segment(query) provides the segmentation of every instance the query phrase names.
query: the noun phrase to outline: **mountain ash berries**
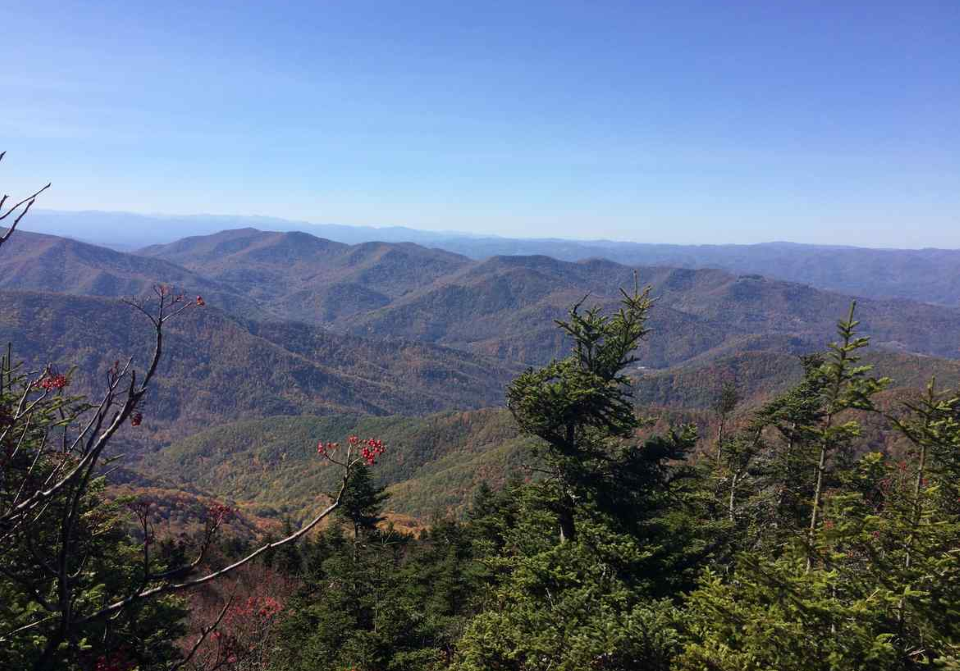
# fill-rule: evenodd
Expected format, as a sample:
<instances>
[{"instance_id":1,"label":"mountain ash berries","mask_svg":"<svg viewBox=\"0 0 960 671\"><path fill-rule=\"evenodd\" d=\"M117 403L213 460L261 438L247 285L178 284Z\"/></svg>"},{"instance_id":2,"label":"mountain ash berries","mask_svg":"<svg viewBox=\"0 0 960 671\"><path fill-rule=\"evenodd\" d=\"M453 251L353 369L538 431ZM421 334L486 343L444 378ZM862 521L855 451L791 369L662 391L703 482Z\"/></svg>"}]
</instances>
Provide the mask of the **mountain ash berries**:
<instances>
[{"instance_id":1,"label":"mountain ash berries","mask_svg":"<svg viewBox=\"0 0 960 671\"><path fill-rule=\"evenodd\" d=\"M360 458L364 460L367 465L374 465L378 457L383 454L385 448L382 440L373 438L362 440L357 436L352 435L348 437L348 442L352 450L358 450ZM326 442L320 441L317 446L317 451L318 455L329 458L331 454L339 448L339 443L335 442Z\"/></svg>"},{"instance_id":2,"label":"mountain ash berries","mask_svg":"<svg viewBox=\"0 0 960 671\"><path fill-rule=\"evenodd\" d=\"M35 388L45 391L55 391L63 389L70 384L68 380L64 375L51 373L34 383Z\"/></svg>"}]
</instances>

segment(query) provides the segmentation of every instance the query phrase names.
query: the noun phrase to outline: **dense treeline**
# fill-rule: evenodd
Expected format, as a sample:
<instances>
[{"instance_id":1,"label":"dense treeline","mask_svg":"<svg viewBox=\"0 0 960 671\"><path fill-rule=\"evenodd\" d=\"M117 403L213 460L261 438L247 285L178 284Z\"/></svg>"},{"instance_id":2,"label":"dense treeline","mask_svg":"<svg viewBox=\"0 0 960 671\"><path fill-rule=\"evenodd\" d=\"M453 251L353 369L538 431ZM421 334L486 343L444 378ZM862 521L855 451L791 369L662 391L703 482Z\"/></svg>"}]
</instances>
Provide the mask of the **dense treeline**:
<instances>
[{"instance_id":1,"label":"dense treeline","mask_svg":"<svg viewBox=\"0 0 960 671\"><path fill-rule=\"evenodd\" d=\"M694 462L686 458L696 438L686 427L636 443L631 438L640 426L618 377L643 329L644 297L629 297L622 312L610 320L596 313L576 314L566 326L578 341L574 357L522 376L510 390L510 405L522 428L541 437L542 477L535 483L512 482L498 492L482 488L463 522L442 521L417 541L369 526L348 537L330 530L302 557L306 578L277 637L277 668L360 669L863 669L958 668L960 621L960 397L938 392L934 381L926 393L882 417L914 448L896 461L860 443L862 417L881 412L873 401L889 383L858 361L867 340L857 337L853 314L839 324L839 338L826 353L805 358L803 378L796 386L717 434L711 452ZM726 417L738 403L736 392L727 387L714 409Z\"/></svg>"},{"instance_id":2,"label":"dense treeline","mask_svg":"<svg viewBox=\"0 0 960 671\"><path fill-rule=\"evenodd\" d=\"M524 428L541 436L541 477L535 483L514 479L497 492L483 486L462 521L440 520L417 540L375 525L382 495L365 474L356 484L362 504L346 515L354 523L325 531L288 564L302 582L274 635L272 668L317 669L871 669L958 668L960 553L960 397L938 393L933 382L926 393L883 417L914 449L895 461L859 443L862 416L878 413L873 400L889 383L858 362L866 341L856 336L853 316L839 324L839 339L826 354L806 357L803 378L796 386L717 434L710 453L693 462L687 458L696 437L685 427L636 443L631 439L640 424L614 382L642 325L642 302L610 320L592 313L571 322L581 346L573 358L523 375L511 390L511 408ZM729 386L713 408L729 416L739 399Z\"/></svg>"}]
</instances>

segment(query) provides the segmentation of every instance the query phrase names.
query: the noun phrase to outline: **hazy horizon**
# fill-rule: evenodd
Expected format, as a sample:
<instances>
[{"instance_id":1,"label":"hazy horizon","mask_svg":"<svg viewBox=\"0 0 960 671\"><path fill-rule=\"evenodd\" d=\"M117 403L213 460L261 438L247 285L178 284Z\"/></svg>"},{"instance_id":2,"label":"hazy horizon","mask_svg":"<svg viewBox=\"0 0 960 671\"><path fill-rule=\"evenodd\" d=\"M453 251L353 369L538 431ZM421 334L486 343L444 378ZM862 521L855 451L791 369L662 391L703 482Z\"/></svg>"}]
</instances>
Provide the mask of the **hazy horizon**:
<instances>
[{"instance_id":1,"label":"hazy horizon","mask_svg":"<svg viewBox=\"0 0 960 671\"><path fill-rule=\"evenodd\" d=\"M787 239L771 239L748 242L679 243L652 239L617 239L596 237L544 236L507 235L474 231L459 231L447 229L430 229L413 227L401 223L359 224L330 221L313 221L306 219L291 219L264 214L212 213L206 212L183 214L159 212L140 212L113 210L57 210L46 208L32 209L33 219L26 219L20 226L25 231L62 236L68 234L63 231L48 232L49 225L44 215L64 216L69 215L103 215L113 217L129 216L134 218L182 220L193 219L216 219L235 220L237 224L248 223L250 228L257 228L257 222L273 221L279 224L288 223L294 226L335 227L362 230L404 230L437 237L492 239L530 241L552 241L588 244L592 243L656 245L671 246L742 246L787 245L884 250L923 250L960 251L960 247L912 246L876 246L865 244L839 244L799 242ZM301 229L293 227L288 229L265 229L276 232L293 232ZM84 241L83 231L79 230L75 238ZM102 240L88 238L92 243L103 244ZM323 230L318 230L314 233L319 237L323 237ZM221 230L231 230L238 227L229 226ZM210 233L199 232L193 235L205 235Z\"/></svg>"}]
</instances>

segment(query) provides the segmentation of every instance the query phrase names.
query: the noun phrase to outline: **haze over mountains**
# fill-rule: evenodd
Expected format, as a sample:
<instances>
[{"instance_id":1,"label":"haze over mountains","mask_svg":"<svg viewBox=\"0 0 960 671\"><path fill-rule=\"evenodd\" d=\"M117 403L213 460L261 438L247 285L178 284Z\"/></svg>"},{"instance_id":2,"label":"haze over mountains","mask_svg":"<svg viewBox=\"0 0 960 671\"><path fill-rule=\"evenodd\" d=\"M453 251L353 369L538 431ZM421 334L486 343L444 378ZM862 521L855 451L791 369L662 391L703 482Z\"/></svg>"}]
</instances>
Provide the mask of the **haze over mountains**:
<instances>
[{"instance_id":1,"label":"haze over mountains","mask_svg":"<svg viewBox=\"0 0 960 671\"><path fill-rule=\"evenodd\" d=\"M481 260L492 256L543 255L570 262L600 257L627 265L690 268L717 268L737 274L758 274L853 295L880 298L900 298L951 306L960 306L960 249L882 249L794 244L781 242L747 245L681 245L598 240L514 239L447 232L422 231L399 226L378 227L323 224L256 216L172 216L103 212L68 212L36 210L24 229L80 239L129 251L153 244L166 244L185 237L210 235L227 229L256 228L265 231L299 231L346 244L370 242L411 242Z\"/></svg>"}]
</instances>

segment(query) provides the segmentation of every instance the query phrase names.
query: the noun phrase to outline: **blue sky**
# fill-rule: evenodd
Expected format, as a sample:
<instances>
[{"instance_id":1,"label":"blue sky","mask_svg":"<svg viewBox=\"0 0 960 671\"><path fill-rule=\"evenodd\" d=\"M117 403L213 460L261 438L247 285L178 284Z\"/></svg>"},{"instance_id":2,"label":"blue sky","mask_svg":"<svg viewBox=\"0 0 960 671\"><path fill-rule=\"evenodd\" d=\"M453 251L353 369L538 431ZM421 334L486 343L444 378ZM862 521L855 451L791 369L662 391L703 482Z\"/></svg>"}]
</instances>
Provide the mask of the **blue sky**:
<instances>
[{"instance_id":1,"label":"blue sky","mask_svg":"<svg viewBox=\"0 0 960 671\"><path fill-rule=\"evenodd\" d=\"M9 151L0 171L3 191L17 194L52 179L54 187L42 201L45 208L269 215L323 222L482 232L521 237L547 236L687 243L788 241L906 247L960 247L960 1L695 2L292 2L2 2L0 147Z\"/></svg>"}]
</instances>

